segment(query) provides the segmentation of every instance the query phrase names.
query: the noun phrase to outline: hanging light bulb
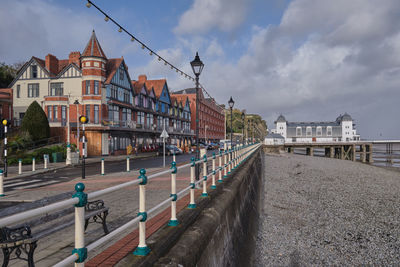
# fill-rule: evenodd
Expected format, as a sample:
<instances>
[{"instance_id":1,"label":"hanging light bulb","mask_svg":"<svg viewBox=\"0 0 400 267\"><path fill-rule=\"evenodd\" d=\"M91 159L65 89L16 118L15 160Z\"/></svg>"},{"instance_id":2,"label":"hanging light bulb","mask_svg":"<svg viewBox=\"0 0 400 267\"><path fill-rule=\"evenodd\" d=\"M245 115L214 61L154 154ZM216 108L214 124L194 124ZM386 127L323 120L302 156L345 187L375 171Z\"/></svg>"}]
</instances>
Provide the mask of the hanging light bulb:
<instances>
[{"instance_id":1,"label":"hanging light bulb","mask_svg":"<svg viewBox=\"0 0 400 267\"><path fill-rule=\"evenodd\" d=\"M122 28L120 27L118 31L119 32L121 33L122 32Z\"/></svg>"},{"instance_id":2,"label":"hanging light bulb","mask_svg":"<svg viewBox=\"0 0 400 267\"><path fill-rule=\"evenodd\" d=\"M151 50L149 54L150 54L151 57L153 54L153 52Z\"/></svg>"},{"instance_id":3,"label":"hanging light bulb","mask_svg":"<svg viewBox=\"0 0 400 267\"><path fill-rule=\"evenodd\" d=\"M134 42L135 40L135 38L133 37L131 37L131 41Z\"/></svg>"},{"instance_id":4,"label":"hanging light bulb","mask_svg":"<svg viewBox=\"0 0 400 267\"><path fill-rule=\"evenodd\" d=\"M109 17L107 16L106 15L104 19L107 23L109 21Z\"/></svg>"},{"instance_id":5,"label":"hanging light bulb","mask_svg":"<svg viewBox=\"0 0 400 267\"><path fill-rule=\"evenodd\" d=\"M158 61L161 61L161 57L158 57Z\"/></svg>"},{"instance_id":6,"label":"hanging light bulb","mask_svg":"<svg viewBox=\"0 0 400 267\"><path fill-rule=\"evenodd\" d=\"M167 62L165 60L164 63L165 67L167 64Z\"/></svg>"},{"instance_id":7,"label":"hanging light bulb","mask_svg":"<svg viewBox=\"0 0 400 267\"><path fill-rule=\"evenodd\" d=\"M142 49L145 49L145 47L143 43L142 45Z\"/></svg>"},{"instance_id":8,"label":"hanging light bulb","mask_svg":"<svg viewBox=\"0 0 400 267\"><path fill-rule=\"evenodd\" d=\"M86 5L89 9L91 7L91 3L88 1L86 4Z\"/></svg>"},{"instance_id":9,"label":"hanging light bulb","mask_svg":"<svg viewBox=\"0 0 400 267\"><path fill-rule=\"evenodd\" d=\"M178 69L176 69L177 74L178 73Z\"/></svg>"},{"instance_id":10,"label":"hanging light bulb","mask_svg":"<svg viewBox=\"0 0 400 267\"><path fill-rule=\"evenodd\" d=\"M173 69L173 66L171 64L171 69Z\"/></svg>"}]
</instances>

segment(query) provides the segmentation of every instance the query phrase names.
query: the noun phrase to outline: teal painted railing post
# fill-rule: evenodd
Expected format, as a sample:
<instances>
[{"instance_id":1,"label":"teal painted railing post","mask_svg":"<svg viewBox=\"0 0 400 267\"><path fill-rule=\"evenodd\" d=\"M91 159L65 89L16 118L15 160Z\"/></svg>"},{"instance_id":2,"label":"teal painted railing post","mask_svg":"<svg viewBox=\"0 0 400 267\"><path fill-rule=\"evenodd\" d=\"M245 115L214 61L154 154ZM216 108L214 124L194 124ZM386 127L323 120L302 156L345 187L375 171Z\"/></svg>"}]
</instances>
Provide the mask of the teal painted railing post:
<instances>
[{"instance_id":1,"label":"teal painted railing post","mask_svg":"<svg viewBox=\"0 0 400 267\"><path fill-rule=\"evenodd\" d=\"M223 170L222 165L222 151L220 151L219 154L219 177L218 182L221 183L222 181L222 174Z\"/></svg>"},{"instance_id":2,"label":"teal painted railing post","mask_svg":"<svg viewBox=\"0 0 400 267\"><path fill-rule=\"evenodd\" d=\"M227 162L227 150L224 150L224 174L223 178L227 178L227 165L228 167Z\"/></svg>"},{"instance_id":3,"label":"teal painted railing post","mask_svg":"<svg viewBox=\"0 0 400 267\"><path fill-rule=\"evenodd\" d=\"M104 162L104 158L102 158L101 161L101 175L105 175L105 169Z\"/></svg>"},{"instance_id":4,"label":"teal painted railing post","mask_svg":"<svg viewBox=\"0 0 400 267\"><path fill-rule=\"evenodd\" d=\"M203 157L203 193L201 195L202 197L206 197L208 196L207 189L207 156L206 153Z\"/></svg>"},{"instance_id":5,"label":"teal painted railing post","mask_svg":"<svg viewBox=\"0 0 400 267\"><path fill-rule=\"evenodd\" d=\"M188 206L189 209L193 209L196 208L195 199L194 201L195 187L195 158L193 157L191 158L190 175L190 184L191 188L190 189L190 202Z\"/></svg>"},{"instance_id":6,"label":"teal painted railing post","mask_svg":"<svg viewBox=\"0 0 400 267\"><path fill-rule=\"evenodd\" d=\"M32 170L34 173L35 169L35 157L33 157L32 160Z\"/></svg>"},{"instance_id":7,"label":"teal painted railing post","mask_svg":"<svg viewBox=\"0 0 400 267\"><path fill-rule=\"evenodd\" d=\"M231 167L232 153L232 149L229 149L228 152L228 174L232 173L231 172Z\"/></svg>"},{"instance_id":8,"label":"teal painted railing post","mask_svg":"<svg viewBox=\"0 0 400 267\"><path fill-rule=\"evenodd\" d=\"M215 152L213 152L212 157L212 183L211 187L212 189L216 189L215 179L216 171L215 167L216 163L215 165L216 157Z\"/></svg>"},{"instance_id":9,"label":"teal painted railing post","mask_svg":"<svg viewBox=\"0 0 400 267\"><path fill-rule=\"evenodd\" d=\"M138 246L133 253L134 255L139 256L145 256L149 254L150 250L150 249L146 244L146 227L147 213L145 207L145 187L147 183L146 169L141 169L140 172L138 179L141 179L142 181L139 185L139 212L137 216L141 216L141 218L139 224L139 244Z\"/></svg>"},{"instance_id":10,"label":"teal painted railing post","mask_svg":"<svg viewBox=\"0 0 400 267\"><path fill-rule=\"evenodd\" d=\"M19 159L18 162L18 173L19 175L22 174L22 159Z\"/></svg>"},{"instance_id":11,"label":"teal painted railing post","mask_svg":"<svg viewBox=\"0 0 400 267\"><path fill-rule=\"evenodd\" d=\"M171 193L170 197L172 197L171 204L171 218L168 223L168 226L177 226L179 223L176 216L176 203L177 199L176 188L176 176L177 170L176 163L174 160L171 164L171 171L172 169L171 176Z\"/></svg>"},{"instance_id":12,"label":"teal painted railing post","mask_svg":"<svg viewBox=\"0 0 400 267\"><path fill-rule=\"evenodd\" d=\"M75 247L72 252L72 254L77 254L78 258L75 262L75 266L83 267L85 261L87 257L87 249L85 246L85 238L84 233L85 229L85 207L87 203L87 195L88 194L84 193L85 185L82 183L77 183L75 186L75 193L71 198L78 198L79 202L75 206Z\"/></svg>"},{"instance_id":13,"label":"teal painted railing post","mask_svg":"<svg viewBox=\"0 0 400 267\"><path fill-rule=\"evenodd\" d=\"M131 157L127 156L126 163L127 163L126 170L128 172L130 172L130 158Z\"/></svg>"}]
</instances>

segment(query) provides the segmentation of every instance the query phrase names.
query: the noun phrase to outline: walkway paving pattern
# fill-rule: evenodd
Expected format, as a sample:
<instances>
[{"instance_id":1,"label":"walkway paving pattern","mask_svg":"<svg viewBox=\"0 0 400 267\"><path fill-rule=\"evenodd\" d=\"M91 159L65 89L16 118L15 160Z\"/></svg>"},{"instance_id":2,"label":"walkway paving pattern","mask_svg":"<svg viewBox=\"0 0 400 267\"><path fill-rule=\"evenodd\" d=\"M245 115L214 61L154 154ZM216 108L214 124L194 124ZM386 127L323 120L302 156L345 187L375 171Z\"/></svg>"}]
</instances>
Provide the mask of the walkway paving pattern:
<instances>
[{"instance_id":1,"label":"walkway paving pattern","mask_svg":"<svg viewBox=\"0 0 400 267\"><path fill-rule=\"evenodd\" d=\"M76 183L83 182L86 188L85 192L90 192L106 188L138 178L138 171L133 171L129 172L123 172L106 175L99 175L89 176L84 180L77 178L67 182L59 183L32 189L23 189L10 192L6 197L8 201L34 201L46 197L55 195L73 190ZM107 224L110 232L137 216L139 204L139 193L138 186L134 185L100 197L110 209L107 219ZM102 246L89 253L89 260L85 266L112 266L129 253L134 250L138 243L138 238L137 225L134 228L116 237ZM60 261L70 255L74 245L74 228L73 226L56 233L40 240L34 256L36 266L50 266ZM148 210L169 197L171 188L170 175L165 175L150 179L146 187L146 209ZM153 233L170 219L170 212L169 205L160 209L160 213L155 217L148 220L147 227L147 237ZM102 228L100 224L90 224L85 235L85 243L89 244L101 237L103 233ZM177 192L189 185L190 181L190 169L186 168L183 170L179 170L177 176ZM188 204L188 195L177 201L177 211L183 208ZM16 261L11 261L9 266L26 266L25 262L18 260ZM161 171L163 168L148 168L147 175ZM201 195L201 190L197 190L197 195ZM120 238L123 238L120 242L116 243ZM67 219L73 220L72 216ZM14 179L10 177L6 179ZM2 254L0 259L2 262Z\"/></svg>"}]
</instances>

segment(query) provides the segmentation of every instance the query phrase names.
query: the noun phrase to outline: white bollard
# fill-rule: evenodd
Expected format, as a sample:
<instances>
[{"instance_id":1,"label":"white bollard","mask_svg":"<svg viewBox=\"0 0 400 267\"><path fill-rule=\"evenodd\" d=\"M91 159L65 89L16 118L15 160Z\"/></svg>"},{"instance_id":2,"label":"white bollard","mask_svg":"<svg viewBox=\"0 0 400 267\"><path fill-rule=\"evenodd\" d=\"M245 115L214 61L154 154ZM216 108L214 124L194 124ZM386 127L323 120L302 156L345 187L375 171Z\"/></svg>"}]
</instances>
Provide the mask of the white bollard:
<instances>
[{"instance_id":1,"label":"white bollard","mask_svg":"<svg viewBox=\"0 0 400 267\"><path fill-rule=\"evenodd\" d=\"M19 175L22 174L22 159L19 159L18 162L18 173Z\"/></svg>"},{"instance_id":2,"label":"white bollard","mask_svg":"<svg viewBox=\"0 0 400 267\"><path fill-rule=\"evenodd\" d=\"M145 256L149 254L150 250L146 244L146 226L147 214L145 208L145 186L147 183L146 171L145 169L141 169L140 171L140 175L137 179L142 179L142 181L139 185L139 211L138 216L142 216L142 217L139 223L139 244L138 246L133 253L134 255L141 256Z\"/></svg>"},{"instance_id":3,"label":"white bollard","mask_svg":"<svg viewBox=\"0 0 400 267\"><path fill-rule=\"evenodd\" d=\"M173 162L176 162L176 158L175 149L173 152Z\"/></svg>"},{"instance_id":4,"label":"white bollard","mask_svg":"<svg viewBox=\"0 0 400 267\"><path fill-rule=\"evenodd\" d=\"M195 189L195 159L193 156L191 159L190 176L190 183L191 187L190 192L190 202L188 206L189 209L193 209L197 207L196 206L194 199Z\"/></svg>"},{"instance_id":5,"label":"white bollard","mask_svg":"<svg viewBox=\"0 0 400 267\"><path fill-rule=\"evenodd\" d=\"M34 173L35 169L35 157L33 157L32 160L32 170Z\"/></svg>"},{"instance_id":6,"label":"white bollard","mask_svg":"<svg viewBox=\"0 0 400 267\"><path fill-rule=\"evenodd\" d=\"M45 157L44 155L44 169L47 169L47 165L48 161L46 160L48 160L46 155Z\"/></svg>"},{"instance_id":7,"label":"white bollard","mask_svg":"<svg viewBox=\"0 0 400 267\"><path fill-rule=\"evenodd\" d=\"M215 178L216 171L215 168L215 164L216 158L215 153L213 153L212 162L212 183L211 187L212 189L216 189Z\"/></svg>"},{"instance_id":8,"label":"white bollard","mask_svg":"<svg viewBox=\"0 0 400 267\"><path fill-rule=\"evenodd\" d=\"M176 217L176 203L177 199L176 188L176 174L177 172L176 163L174 160L171 164L171 170L172 168L171 177L171 193L170 197L174 198L171 201L171 218L168 223L168 226L177 226L179 223Z\"/></svg>"},{"instance_id":9,"label":"white bollard","mask_svg":"<svg viewBox=\"0 0 400 267\"><path fill-rule=\"evenodd\" d=\"M130 158L128 155L127 160L127 164L126 171L129 172L130 172Z\"/></svg>"},{"instance_id":10,"label":"white bollard","mask_svg":"<svg viewBox=\"0 0 400 267\"><path fill-rule=\"evenodd\" d=\"M79 203L75 205L75 247L72 253L78 253L78 259L75 263L75 267L84 267L84 262L87 256L87 250L85 247L84 227L85 225L85 207L87 203L87 194L83 192L85 188L84 183L79 183L75 185L76 193L71 197L75 198L75 197L79 198Z\"/></svg>"},{"instance_id":11,"label":"white bollard","mask_svg":"<svg viewBox=\"0 0 400 267\"><path fill-rule=\"evenodd\" d=\"M3 175L4 177L3 170L0 170L0 197L4 197L5 196L4 192L4 188L3 183L4 183L3 178L4 180Z\"/></svg>"},{"instance_id":12,"label":"white bollard","mask_svg":"<svg viewBox=\"0 0 400 267\"><path fill-rule=\"evenodd\" d=\"M104 175L105 173L104 162L104 158L102 158L101 161L101 175Z\"/></svg>"},{"instance_id":13,"label":"white bollard","mask_svg":"<svg viewBox=\"0 0 400 267\"><path fill-rule=\"evenodd\" d=\"M208 155L204 154L203 159L203 193L201 195L202 197L206 197L208 196L207 189L207 156Z\"/></svg>"}]
</instances>

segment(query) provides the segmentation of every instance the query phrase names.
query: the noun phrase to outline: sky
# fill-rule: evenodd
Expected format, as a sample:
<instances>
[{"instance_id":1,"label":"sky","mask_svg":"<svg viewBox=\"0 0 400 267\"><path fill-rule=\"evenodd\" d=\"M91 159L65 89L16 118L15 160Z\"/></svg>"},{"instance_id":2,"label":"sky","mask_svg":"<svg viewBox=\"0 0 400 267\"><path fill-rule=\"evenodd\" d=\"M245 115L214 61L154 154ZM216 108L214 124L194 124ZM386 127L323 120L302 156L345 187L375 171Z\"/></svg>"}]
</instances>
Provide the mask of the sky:
<instances>
[{"instance_id":1,"label":"sky","mask_svg":"<svg viewBox=\"0 0 400 267\"><path fill-rule=\"evenodd\" d=\"M269 128L274 128L274 120L282 113L288 121L333 121L341 114L347 112L355 121L357 130L362 139L400 139L400 124L398 120L400 113L400 15L400 0L193 0L155 1L92 0L97 5L139 39L170 62L187 73L192 74L190 63L197 51L205 65L199 81L219 104L226 104L231 95L235 102L235 108L245 109L247 113L257 113L266 120ZM85 0L0 0L0 62L12 63L27 61L33 56L43 58L49 53L56 55L59 59L67 58L71 51L83 51L94 29L107 58L115 58L123 56L128 66L131 78L136 80L139 74L146 74L149 79L166 78L171 91L194 87L194 83L166 67L123 33L119 33L117 28L93 7L87 9Z\"/></svg>"}]
</instances>

